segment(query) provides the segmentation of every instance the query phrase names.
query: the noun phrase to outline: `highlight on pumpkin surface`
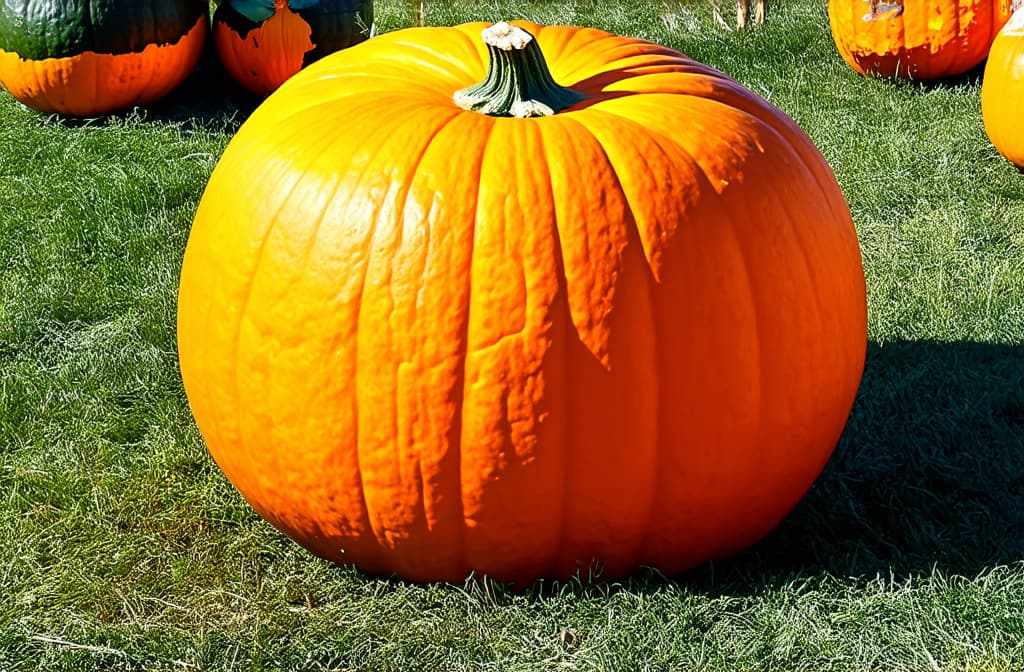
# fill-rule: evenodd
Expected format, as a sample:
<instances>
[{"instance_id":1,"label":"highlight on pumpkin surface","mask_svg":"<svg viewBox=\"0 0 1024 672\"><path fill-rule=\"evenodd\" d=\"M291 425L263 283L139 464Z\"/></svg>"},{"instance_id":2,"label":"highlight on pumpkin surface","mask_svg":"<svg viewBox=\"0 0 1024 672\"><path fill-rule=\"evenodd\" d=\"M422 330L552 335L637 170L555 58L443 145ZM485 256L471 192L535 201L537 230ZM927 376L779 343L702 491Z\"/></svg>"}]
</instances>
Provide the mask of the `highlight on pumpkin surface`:
<instances>
[{"instance_id":1,"label":"highlight on pumpkin surface","mask_svg":"<svg viewBox=\"0 0 1024 672\"><path fill-rule=\"evenodd\" d=\"M86 1L31 0L23 3L0 3L0 84L22 103L37 110L75 116L102 114L159 100L182 82L195 68L208 32L208 4L203 0L180 0L133 2L125 0L103 3L91 11L85 11ZM53 23L64 24L61 30L53 30ZM48 21L38 21L37 16L46 16Z\"/></svg>"},{"instance_id":2,"label":"highlight on pumpkin surface","mask_svg":"<svg viewBox=\"0 0 1024 672\"><path fill-rule=\"evenodd\" d=\"M373 0L222 0L213 17L213 30L216 49L224 68L234 80L257 95L267 95L304 67L328 54L361 42L371 36L373 21Z\"/></svg>"},{"instance_id":3,"label":"highlight on pumpkin surface","mask_svg":"<svg viewBox=\"0 0 1024 672\"><path fill-rule=\"evenodd\" d=\"M192 412L214 460L257 512L309 551L332 561L419 581L461 581L473 572L522 585L538 577L564 578L598 565L608 581L645 564L670 574L734 552L760 539L793 508L823 469L845 425L863 371L867 328L865 283L856 233L843 193L822 154L791 118L719 71L656 44L589 28L512 22L503 45L536 46L553 81L588 100L547 117L515 119L463 110L452 95L488 79L491 46L482 42L487 23L393 31L329 56L297 72L242 124L213 171L193 221L180 276L177 325L181 373ZM272 141L285 123L290 131L287 147ZM517 75L531 80L541 70L526 67Z\"/></svg>"}]
</instances>

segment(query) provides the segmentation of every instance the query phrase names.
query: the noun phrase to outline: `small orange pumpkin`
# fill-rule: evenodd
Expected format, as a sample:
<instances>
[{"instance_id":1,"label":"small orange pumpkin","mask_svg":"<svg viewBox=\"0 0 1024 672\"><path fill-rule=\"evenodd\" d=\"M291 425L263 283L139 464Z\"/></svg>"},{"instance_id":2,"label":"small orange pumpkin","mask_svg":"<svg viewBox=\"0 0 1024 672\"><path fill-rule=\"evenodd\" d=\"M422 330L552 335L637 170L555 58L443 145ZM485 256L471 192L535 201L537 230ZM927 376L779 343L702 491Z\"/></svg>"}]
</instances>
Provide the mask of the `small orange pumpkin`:
<instances>
[{"instance_id":1,"label":"small orange pumpkin","mask_svg":"<svg viewBox=\"0 0 1024 672\"><path fill-rule=\"evenodd\" d=\"M195 217L181 271L177 327L181 370L192 411L213 457L258 513L317 555L367 570L419 580L462 580L472 570L519 584L541 576L566 577L597 564L608 579L645 564L673 573L757 541L787 514L819 474L843 430L862 372L866 346L865 286L857 238L845 200L828 165L808 137L783 113L724 75L665 47L592 29L518 23L397 30L320 60L287 81L245 121L213 172Z\"/></svg>"},{"instance_id":2,"label":"small orange pumpkin","mask_svg":"<svg viewBox=\"0 0 1024 672\"><path fill-rule=\"evenodd\" d=\"M227 72L244 87L259 95L268 94L303 67L328 54L360 42L369 36L373 20L373 0L223 0L214 14L213 31L217 52Z\"/></svg>"},{"instance_id":3,"label":"small orange pumpkin","mask_svg":"<svg viewBox=\"0 0 1024 672\"><path fill-rule=\"evenodd\" d=\"M208 6L205 0L145 0L138 2L111 0L88 2L81 0L27 0L23 2L0 2L0 84L22 103L41 111L76 116L100 114L156 101L174 89L196 67L208 29Z\"/></svg>"},{"instance_id":4,"label":"small orange pumpkin","mask_svg":"<svg viewBox=\"0 0 1024 672\"><path fill-rule=\"evenodd\" d=\"M981 102L984 125L988 136L997 150L1018 167L1024 168L1024 122L1021 117L1024 106L1024 7L1016 11L994 40L985 68L981 92Z\"/></svg>"},{"instance_id":5,"label":"small orange pumpkin","mask_svg":"<svg viewBox=\"0 0 1024 672\"><path fill-rule=\"evenodd\" d=\"M954 76L969 70L983 61L996 34L1012 13L1011 3L1021 0L828 0L828 13L832 36L842 58L856 71L862 74L886 77L907 77L917 79L934 79Z\"/></svg>"}]
</instances>

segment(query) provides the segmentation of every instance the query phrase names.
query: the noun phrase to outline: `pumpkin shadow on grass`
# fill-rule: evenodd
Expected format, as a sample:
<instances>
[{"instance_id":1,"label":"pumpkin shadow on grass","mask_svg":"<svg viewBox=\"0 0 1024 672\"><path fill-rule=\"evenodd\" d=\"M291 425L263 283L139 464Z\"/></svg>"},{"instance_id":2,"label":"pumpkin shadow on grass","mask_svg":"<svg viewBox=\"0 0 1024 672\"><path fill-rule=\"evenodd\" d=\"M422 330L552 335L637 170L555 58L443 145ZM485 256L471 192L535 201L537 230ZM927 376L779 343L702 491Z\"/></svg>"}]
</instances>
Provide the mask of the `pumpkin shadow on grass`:
<instances>
[{"instance_id":1,"label":"pumpkin shadow on grass","mask_svg":"<svg viewBox=\"0 0 1024 672\"><path fill-rule=\"evenodd\" d=\"M184 123L186 127L202 127L234 133L264 99L247 91L231 78L220 63L212 39L208 39L198 64L191 74L169 95L144 108L144 117L148 120Z\"/></svg>"},{"instance_id":2,"label":"pumpkin shadow on grass","mask_svg":"<svg viewBox=\"0 0 1024 672\"><path fill-rule=\"evenodd\" d=\"M902 79L893 80L895 85L910 86L918 89L924 93L937 89L954 88L966 86L980 86L982 81L985 67L985 60L969 70L957 75L928 80Z\"/></svg>"},{"instance_id":3,"label":"pumpkin shadow on grass","mask_svg":"<svg viewBox=\"0 0 1024 672\"><path fill-rule=\"evenodd\" d=\"M865 373L848 425L825 471L799 505L767 538L735 557L702 566L677 578L692 588L716 591L721 584L758 586L823 572L842 577L892 576L898 579L936 570L971 577L992 566L1024 561L1024 345L999 345L964 342L898 341L884 344L869 343Z\"/></svg>"}]
</instances>

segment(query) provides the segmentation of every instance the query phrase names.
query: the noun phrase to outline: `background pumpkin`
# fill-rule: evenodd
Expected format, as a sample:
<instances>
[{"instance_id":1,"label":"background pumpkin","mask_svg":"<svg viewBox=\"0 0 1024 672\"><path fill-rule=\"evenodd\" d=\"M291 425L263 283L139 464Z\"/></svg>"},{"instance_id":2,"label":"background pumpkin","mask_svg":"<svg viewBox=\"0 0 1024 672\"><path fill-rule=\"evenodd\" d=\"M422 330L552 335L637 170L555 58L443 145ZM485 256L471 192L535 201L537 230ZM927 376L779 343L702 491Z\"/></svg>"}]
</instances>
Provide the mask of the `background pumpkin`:
<instances>
[{"instance_id":1,"label":"background pumpkin","mask_svg":"<svg viewBox=\"0 0 1024 672\"><path fill-rule=\"evenodd\" d=\"M369 36L373 20L373 0L223 0L214 14L214 39L220 59L231 76L248 89L260 95L269 93L302 68L328 54L360 42Z\"/></svg>"},{"instance_id":2,"label":"background pumpkin","mask_svg":"<svg viewBox=\"0 0 1024 672\"><path fill-rule=\"evenodd\" d=\"M92 0L26 0L22 2L0 1L0 83L19 101L40 111L82 116L103 113L155 101L173 90L196 66L208 29L208 4L203 0Z\"/></svg>"},{"instance_id":3,"label":"background pumpkin","mask_svg":"<svg viewBox=\"0 0 1024 672\"><path fill-rule=\"evenodd\" d=\"M246 120L214 170L196 215L183 262L177 319L181 372L194 416L216 462L260 514L313 552L335 561L418 580L460 580L473 570L520 583L541 576L565 577L596 562L608 579L643 564L674 572L735 551L764 535L794 506L824 466L844 426L862 373L866 344L865 286L855 229L833 173L807 136L780 111L727 77L668 48L591 29L516 23L534 33L557 81L573 88L533 87L558 113L541 118L506 118L464 110L452 101L478 105L486 96L465 88L483 76L489 55L515 54L481 44L483 24L397 30L325 58L289 80ZM505 100L494 114L540 106Z\"/></svg>"},{"instance_id":4,"label":"background pumpkin","mask_svg":"<svg viewBox=\"0 0 1024 672\"><path fill-rule=\"evenodd\" d=\"M854 70L862 74L890 77L909 77L917 79L933 79L953 76L968 71L983 61L996 34L1012 13L1011 3L1019 4L1020 0L828 0L828 15L833 39L841 56Z\"/></svg>"},{"instance_id":5,"label":"background pumpkin","mask_svg":"<svg viewBox=\"0 0 1024 672\"><path fill-rule=\"evenodd\" d=\"M1024 7L1016 11L994 40L985 68L981 92L982 113L986 131L995 148L1018 167L1024 168L1024 122L1021 117L1024 106Z\"/></svg>"}]
</instances>

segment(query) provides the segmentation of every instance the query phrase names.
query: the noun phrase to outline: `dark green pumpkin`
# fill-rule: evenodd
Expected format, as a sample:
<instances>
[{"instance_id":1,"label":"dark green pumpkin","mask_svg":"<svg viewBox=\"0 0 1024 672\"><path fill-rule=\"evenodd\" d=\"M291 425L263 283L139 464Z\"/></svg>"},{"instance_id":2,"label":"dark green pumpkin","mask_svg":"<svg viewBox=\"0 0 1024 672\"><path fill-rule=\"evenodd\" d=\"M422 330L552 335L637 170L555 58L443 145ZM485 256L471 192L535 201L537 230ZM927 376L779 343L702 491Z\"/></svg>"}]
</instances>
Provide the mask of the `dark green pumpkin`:
<instances>
[{"instance_id":1,"label":"dark green pumpkin","mask_svg":"<svg viewBox=\"0 0 1024 672\"><path fill-rule=\"evenodd\" d=\"M142 51L149 44L168 44L176 42L193 28L200 17L207 14L208 4L201 0L152 0L146 1L108 0L0 0L0 49L18 54L23 58L36 60L74 56L89 51L108 54L119 54Z\"/></svg>"},{"instance_id":2,"label":"dark green pumpkin","mask_svg":"<svg viewBox=\"0 0 1024 672\"><path fill-rule=\"evenodd\" d=\"M173 89L194 67L208 31L208 3L200 0L0 0L0 83L21 101L40 110L79 115L99 113L156 100Z\"/></svg>"}]
</instances>

